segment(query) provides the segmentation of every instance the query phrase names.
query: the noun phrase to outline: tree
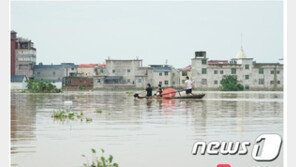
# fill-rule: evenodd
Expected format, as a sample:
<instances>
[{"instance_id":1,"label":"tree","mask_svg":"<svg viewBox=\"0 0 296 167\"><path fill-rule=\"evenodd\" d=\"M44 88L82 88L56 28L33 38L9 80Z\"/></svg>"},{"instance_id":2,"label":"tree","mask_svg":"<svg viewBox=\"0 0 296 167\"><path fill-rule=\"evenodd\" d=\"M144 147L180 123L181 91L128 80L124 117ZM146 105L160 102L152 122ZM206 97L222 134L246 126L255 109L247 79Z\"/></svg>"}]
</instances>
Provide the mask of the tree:
<instances>
[{"instance_id":1,"label":"tree","mask_svg":"<svg viewBox=\"0 0 296 167\"><path fill-rule=\"evenodd\" d=\"M235 75L224 75L221 81L222 88L220 89L223 91L240 91L244 89L244 88L242 84L238 83L237 76Z\"/></svg>"}]
</instances>

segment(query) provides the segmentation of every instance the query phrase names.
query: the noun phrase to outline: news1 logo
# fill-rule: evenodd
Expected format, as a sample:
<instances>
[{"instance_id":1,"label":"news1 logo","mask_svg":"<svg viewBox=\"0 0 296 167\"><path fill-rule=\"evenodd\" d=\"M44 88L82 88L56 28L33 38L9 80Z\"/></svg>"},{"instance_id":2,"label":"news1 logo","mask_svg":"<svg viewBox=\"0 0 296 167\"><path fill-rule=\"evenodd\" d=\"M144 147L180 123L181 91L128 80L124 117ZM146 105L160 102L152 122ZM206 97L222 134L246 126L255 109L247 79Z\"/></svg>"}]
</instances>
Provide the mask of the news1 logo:
<instances>
[{"instance_id":1,"label":"news1 logo","mask_svg":"<svg viewBox=\"0 0 296 167\"><path fill-rule=\"evenodd\" d=\"M196 142L193 147L192 152L193 155L197 155L197 154L200 150L200 155L205 155L206 153L209 155L217 155L220 153L223 155L247 155L248 153L248 147L252 144L249 142L219 142L215 141L207 143L203 142ZM282 141L281 137L277 134L263 134L256 138L252 151L252 158L257 161L272 161L276 159L280 153L282 142ZM226 164L218 164L221 165L216 167L230 167L230 165Z\"/></svg>"}]
</instances>

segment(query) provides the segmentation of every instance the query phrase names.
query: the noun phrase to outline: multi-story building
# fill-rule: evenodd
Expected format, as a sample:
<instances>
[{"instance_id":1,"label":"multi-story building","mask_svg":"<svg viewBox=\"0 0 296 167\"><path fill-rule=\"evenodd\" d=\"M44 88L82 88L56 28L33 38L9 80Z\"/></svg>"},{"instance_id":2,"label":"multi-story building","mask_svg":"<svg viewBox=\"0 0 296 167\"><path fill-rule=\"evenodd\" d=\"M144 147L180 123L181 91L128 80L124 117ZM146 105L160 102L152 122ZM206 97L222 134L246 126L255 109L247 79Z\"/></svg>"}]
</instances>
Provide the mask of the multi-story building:
<instances>
[{"instance_id":1,"label":"multi-story building","mask_svg":"<svg viewBox=\"0 0 296 167\"><path fill-rule=\"evenodd\" d=\"M236 57L231 60L231 61L226 63L225 60L221 61L213 61L210 62L206 56L206 52L196 52L195 56L192 60L191 68L191 72L192 78L195 88L200 89L219 89L221 86L221 81L224 75L236 75L238 79L239 83L243 85L246 90L250 89L254 90L259 89L283 89L283 63L257 63L251 58L246 57L245 53L242 48L238 53Z\"/></svg>"},{"instance_id":2,"label":"multi-story building","mask_svg":"<svg viewBox=\"0 0 296 167\"><path fill-rule=\"evenodd\" d=\"M185 84L185 82L187 75L191 80L191 65L188 65L187 67L180 69L179 70L179 77L180 77L179 81L179 85L181 86Z\"/></svg>"},{"instance_id":3,"label":"multi-story building","mask_svg":"<svg viewBox=\"0 0 296 167\"><path fill-rule=\"evenodd\" d=\"M83 77L87 77L96 76L98 75L97 71L98 67L98 64L80 64L77 69L77 76Z\"/></svg>"},{"instance_id":4,"label":"multi-story building","mask_svg":"<svg viewBox=\"0 0 296 167\"><path fill-rule=\"evenodd\" d=\"M57 88L62 88L62 79L69 76L71 77L75 77L77 73L77 65L74 65L74 63L62 63L59 65L45 65L41 64L37 65L34 66L34 78L35 80L52 82L52 83L56 85Z\"/></svg>"},{"instance_id":5,"label":"multi-story building","mask_svg":"<svg viewBox=\"0 0 296 167\"><path fill-rule=\"evenodd\" d=\"M31 40L18 37L17 39L16 34L15 32L15 75L25 75L29 78L32 78L33 76L33 67L36 63L36 49L34 48L34 44Z\"/></svg>"},{"instance_id":6,"label":"multi-story building","mask_svg":"<svg viewBox=\"0 0 296 167\"><path fill-rule=\"evenodd\" d=\"M10 35L11 37L11 77L12 75L16 75L15 73L16 67L15 63L16 59L15 53L16 51L16 47L17 33L13 30L12 30Z\"/></svg>"},{"instance_id":7,"label":"multi-story building","mask_svg":"<svg viewBox=\"0 0 296 167\"><path fill-rule=\"evenodd\" d=\"M93 83L94 78L92 77L64 77L62 83L63 83L62 88L68 90L66 89L71 90L79 89L84 90L90 90L94 88L94 81Z\"/></svg>"},{"instance_id":8,"label":"multi-story building","mask_svg":"<svg viewBox=\"0 0 296 167\"><path fill-rule=\"evenodd\" d=\"M179 87L179 72L173 66L167 65L150 65L151 68L152 66L152 80L151 84L156 87L156 86L160 84L163 87Z\"/></svg>"}]
</instances>

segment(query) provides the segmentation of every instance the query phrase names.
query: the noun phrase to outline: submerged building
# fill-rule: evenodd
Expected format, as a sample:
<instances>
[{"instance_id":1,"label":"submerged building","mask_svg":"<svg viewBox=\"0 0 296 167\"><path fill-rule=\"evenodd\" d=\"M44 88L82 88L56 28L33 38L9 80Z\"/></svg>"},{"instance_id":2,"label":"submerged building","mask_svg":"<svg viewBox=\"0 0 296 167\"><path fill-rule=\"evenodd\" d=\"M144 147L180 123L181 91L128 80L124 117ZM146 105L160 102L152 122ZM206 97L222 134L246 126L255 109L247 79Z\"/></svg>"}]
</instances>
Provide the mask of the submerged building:
<instances>
[{"instance_id":1,"label":"submerged building","mask_svg":"<svg viewBox=\"0 0 296 167\"><path fill-rule=\"evenodd\" d=\"M219 61L220 60L210 61L209 62L205 51L195 52L195 57L191 61L191 73L193 82L196 89L219 89L221 86L221 81L224 75L236 75L238 79L239 83L243 85L245 89L258 90L270 89L279 90L283 89L283 64L279 62L275 63L259 63L255 62L253 58L248 58L245 53L243 49L240 49L236 57L227 62L225 60Z\"/></svg>"}]
</instances>

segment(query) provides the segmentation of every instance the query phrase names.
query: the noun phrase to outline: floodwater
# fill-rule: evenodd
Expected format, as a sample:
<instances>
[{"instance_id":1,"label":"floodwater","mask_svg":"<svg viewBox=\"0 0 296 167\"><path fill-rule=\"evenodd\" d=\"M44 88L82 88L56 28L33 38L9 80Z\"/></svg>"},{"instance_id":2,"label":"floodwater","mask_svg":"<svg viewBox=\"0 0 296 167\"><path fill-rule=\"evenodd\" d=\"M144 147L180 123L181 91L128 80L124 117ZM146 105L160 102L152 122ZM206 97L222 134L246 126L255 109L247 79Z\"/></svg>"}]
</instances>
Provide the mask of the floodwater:
<instances>
[{"instance_id":1,"label":"floodwater","mask_svg":"<svg viewBox=\"0 0 296 167\"><path fill-rule=\"evenodd\" d=\"M234 167L279 167L283 166L283 149L277 159L271 162L257 162L251 158L252 146L256 138L263 133L276 133L282 136L283 132L283 92L206 92L206 96L201 100L178 99L174 100L158 100L136 99L124 92L109 92L97 91L93 92L66 92L59 94L45 94L11 93L11 166L28 167L80 167L86 160L80 155L90 156L90 148L104 148L106 156L112 154L116 162L122 167L194 167L215 167L221 163L227 163ZM198 141L208 142L213 141L248 141L252 143L248 155L191 155L193 144ZM55 120L51 117L52 113L61 109L66 109L70 107L73 112L82 112L94 120L88 123L75 120L62 122ZM93 112L97 110L103 110L101 114Z\"/></svg>"}]
</instances>

